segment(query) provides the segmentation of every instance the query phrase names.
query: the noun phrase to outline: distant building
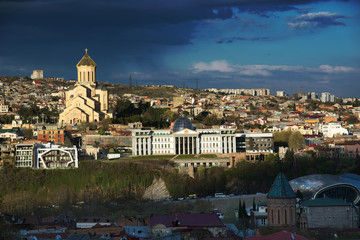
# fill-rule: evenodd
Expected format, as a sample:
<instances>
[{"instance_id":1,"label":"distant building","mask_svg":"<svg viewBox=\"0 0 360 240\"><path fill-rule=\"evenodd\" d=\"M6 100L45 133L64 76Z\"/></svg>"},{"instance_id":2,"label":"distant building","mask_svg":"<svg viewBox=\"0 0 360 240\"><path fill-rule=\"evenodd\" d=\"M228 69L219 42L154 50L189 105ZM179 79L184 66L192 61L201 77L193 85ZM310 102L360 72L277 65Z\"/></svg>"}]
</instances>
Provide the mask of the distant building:
<instances>
[{"instance_id":1,"label":"distant building","mask_svg":"<svg viewBox=\"0 0 360 240\"><path fill-rule=\"evenodd\" d=\"M43 79L43 70L33 70L33 74L31 74L31 79Z\"/></svg>"},{"instance_id":2,"label":"distant building","mask_svg":"<svg viewBox=\"0 0 360 240\"><path fill-rule=\"evenodd\" d=\"M348 135L349 133L347 129L342 127L340 123L327 123L329 124L321 125L321 130L323 134L324 137L332 138L336 136L343 135Z\"/></svg>"},{"instance_id":3,"label":"distant building","mask_svg":"<svg viewBox=\"0 0 360 240\"><path fill-rule=\"evenodd\" d=\"M315 92L308 92L308 98L313 100L318 98L318 94Z\"/></svg>"},{"instance_id":4,"label":"distant building","mask_svg":"<svg viewBox=\"0 0 360 240\"><path fill-rule=\"evenodd\" d=\"M296 226L296 196L294 192L286 178L283 173L279 173L276 178L267 196L268 202L267 206L268 212L267 218L268 226L272 227L285 226Z\"/></svg>"},{"instance_id":5,"label":"distant building","mask_svg":"<svg viewBox=\"0 0 360 240\"><path fill-rule=\"evenodd\" d=\"M261 96L266 96L270 95L270 89L219 89L218 92L222 92L227 93L241 95Z\"/></svg>"},{"instance_id":6,"label":"distant building","mask_svg":"<svg viewBox=\"0 0 360 240\"><path fill-rule=\"evenodd\" d=\"M9 110L9 106L5 104L0 104L0 113L8 113Z\"/></svg>"},{"instance_id":7,"label":"distant building","mask_svg":"<svg viewBox=\"0 0 360 240\"><path fill-rule=\"evenodd\" d=\"M285 91L276 91L276 96L279 97L285 97L286 95Z\"/></svg>"},{"instance_id":8,"label":"distant building","mask_svg":"<svg viewBox=\"0 0 360 240\"><path fill-rule=\"evenodd\" d=\"M321 93L321 101L325 103L328 102L334 102L335 100L335 95L332 95L328 92L325 92Z\"/></svg>"}]
</instances>

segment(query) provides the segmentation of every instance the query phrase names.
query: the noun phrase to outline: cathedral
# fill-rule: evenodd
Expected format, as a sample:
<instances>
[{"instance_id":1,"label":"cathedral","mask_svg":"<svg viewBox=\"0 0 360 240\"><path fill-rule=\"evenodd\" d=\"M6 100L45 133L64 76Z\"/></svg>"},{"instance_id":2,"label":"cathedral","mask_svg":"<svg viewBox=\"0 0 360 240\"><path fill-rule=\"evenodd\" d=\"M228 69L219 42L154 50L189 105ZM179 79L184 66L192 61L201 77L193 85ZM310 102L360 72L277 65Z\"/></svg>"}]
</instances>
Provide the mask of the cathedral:
<instances>
[{"instance_id":1,"label":"cathedral","mask_svg":"<svg viewBox=\"0 0 360 240\"><path fill-rule=\"evenodd\" d=\"M70 89L66 93L66 98L65 109L60 113L59 120L59 124L64 125L69 124L73 125L80 122L98 122L105 118L112 118L112 113L109 112L108 107L108 94L107 90L99 88L97 85L96 76L96 63L89 57L87 48L85 50L85 54L76 66L78 79L77 83Z\"/></svg>"}]
</instances>

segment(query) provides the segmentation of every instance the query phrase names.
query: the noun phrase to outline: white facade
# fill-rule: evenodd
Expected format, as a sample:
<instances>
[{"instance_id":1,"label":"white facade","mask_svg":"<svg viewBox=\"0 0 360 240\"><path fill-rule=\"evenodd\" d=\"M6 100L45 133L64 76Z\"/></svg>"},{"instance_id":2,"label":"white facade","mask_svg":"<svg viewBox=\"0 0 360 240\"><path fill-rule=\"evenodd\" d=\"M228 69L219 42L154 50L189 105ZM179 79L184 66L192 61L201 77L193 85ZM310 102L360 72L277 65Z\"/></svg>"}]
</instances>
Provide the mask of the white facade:
<instances>
[{"instance_id":1,"label":"white facade","mask_svg":"<svg viewBox=\"0 0 360 240\"><path fill-rule=\"evenodd\" d=\"M342 127L341 124L337 123L328 123L330 124L323 125L321 126L321 130L323 134L324 137L328 137L331 138L338 135L349 135L348 130Z\"/></svg>"},{"instance_id":2,"label":"white facade","mask_svg":"<svg viewBox=\"0 0 360 240\"><path fill-rule=\"evenodd\" d=\"M34 144L20 144L16 145L15 159L15 163L16 167L33 167L34 149Z\"/></svg>"},{"instance_id":3,"label":"white facade","mask_svg":"<svg viewBox=\"0 0 360 240\"><path fill-rule=\"evenodd\" d=\"M279 97L285 97L286 95L285 91L276 91L276 96Z\"/></svg>"},{"instance_id":4,"label":"white facade","mask_svg":"<svg viewBox=\"0 0 360 240\"><path fill-rule=\"evenodd\" d=\"M324 92L322 93L321 94L321 101L324 102L334 102L335 100L335 95L332 95L328 92Z\"/></svg>"},{"instance_id":5,"label":"white facade","mask_svg":"<svg viewBox=\"0 0 360 240\"><path fill-rule=\"evenodd\" d=\"M206 129L194 130L184 129L174 133L169 130L146 130L134 129L132 132L132 143L133 155L159 155L166 154L170 155L179 154L189 154L212 153L232 153L236 152L235 129Z\"/></svg>"},{"instance_id":6,"label":"white facade","mask_svg":"<svg viewBox=\"0 0 360 240\"><path fill-rule=\"evenodd\" d=\"M31 74L31 79L42 79L43 77L43 70L33 70L33 74Z\"/></svg>"},{"instance_id":7,"label":"white facade","mask_svg":"<svg viewBox=\"0 0 360 240\"><path fill-rule=\"evenodd\" d=\"M36 149L37 157L35 163L36 168L50 169L65 168L78 168L78 153L76 147L68 148L70 147L60 147L57 145L48 144L41 146Z\"/></svg>"},{"instance_id":8,"label":"white facade","mask_svg":"<svg viewBox=\"0 0 360 240\"><path fill-rule=\"evenodd\" d=\"M0 104L0 113L8 113L9 109L9 106L4 104Z\"/></svg>"}]
</instances>

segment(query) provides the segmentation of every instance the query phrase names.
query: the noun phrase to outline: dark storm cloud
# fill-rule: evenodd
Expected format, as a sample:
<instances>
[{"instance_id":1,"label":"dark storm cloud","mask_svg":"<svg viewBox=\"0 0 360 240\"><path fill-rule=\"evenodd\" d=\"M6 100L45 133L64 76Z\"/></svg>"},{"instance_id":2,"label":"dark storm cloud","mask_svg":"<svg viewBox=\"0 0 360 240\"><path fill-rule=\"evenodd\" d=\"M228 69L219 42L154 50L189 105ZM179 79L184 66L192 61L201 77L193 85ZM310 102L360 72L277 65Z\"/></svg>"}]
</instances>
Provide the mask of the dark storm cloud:
<instances>
[{"instance_id":1,"label":"dark storm cloud","mask_svg":"<svg viewBox=\"0 0 360 240\"><path fill-rule=\"evenodd\" d=\"M192 40L198 23L205 20L224 19L234 18L234 12L247 12L266 17L272 16L272 12L293 9L300 5L318 1L302 0L293 1L283 0L275 1L265 0L183 0L179 1L159 0L101 0L9 0L0 2L0 57L6 57L8 66L22 66L28 69L35 69L46 66L55 74L74 74L74 69L70 67L74 65L74 55L68 53L82 54L85 47L89 49L89 54L93 56L102 67L104 72L116 70L126 72L141 67L143 71L150 70L161 71L164 64L161 61L162 53L167 51L168 47L192 44ZM228 44L234 41L263 41L267 39L234 39L225 39ZM7 71L6 74L14 74Z\"/></svg>"}]
</instances>

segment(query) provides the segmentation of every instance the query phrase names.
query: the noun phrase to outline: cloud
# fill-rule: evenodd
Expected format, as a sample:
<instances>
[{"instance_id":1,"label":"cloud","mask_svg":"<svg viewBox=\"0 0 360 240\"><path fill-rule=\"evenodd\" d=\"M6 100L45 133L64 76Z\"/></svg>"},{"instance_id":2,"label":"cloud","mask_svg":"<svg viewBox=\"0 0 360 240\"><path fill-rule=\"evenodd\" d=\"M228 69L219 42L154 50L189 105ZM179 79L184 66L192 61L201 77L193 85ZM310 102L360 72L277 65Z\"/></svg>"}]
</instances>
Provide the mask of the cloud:
<instances>
[{"instance_id":1,"label":"cloud","mask_svg":"<svg viewBox=\"0 0 360 240\"><path fill-rule=\"evenodd\" d=\"M320 72L327 73L342 73L359 72L360 70L357 68L350 67L344 66L336 66L324 65L320 65L317 70Z\"/></svg>"},{"instance_id":2,"label":"cloud","mask_svg":"<svg viewBox=\"0 0 360 240\"><path fill-rule=\"evenodd\" d=\"M272 38L259 36L257 37L240 37L224 38L216 39L216 43L219 44L228 43L232 43L236 41L250 41L254 42L255 41L272 41Z\"/></svg>"},{"instance_id":3,"label":"cloud","mask_svg":"<svg viewBox=\"0 0 360 240\"><path fill-rule=\"evenodd\" d=\"M293 29L298 29L319 28L323 28L331 26L336 26L338 25L345 26L345 23L342 22L341 19L350 18L347 16L336 13L324 12L317 12L315 13L308 13L292 18L289 19L292 21L287 22L288 26Z\"/></svg>"},{"instance_id":4,"label":"cloud","mask_svg":"<svg viewBox=\"0 0 360 240\"><path fill-rule=\"evenodd\" d=\"M218 61L213 61L209 63L201 62L195 63L193 66L194 72L212 71L225 72L232 72L235 70L230 66L229 66L228 62L224 60L216 60Z\"/></svg>"},{"instance_id":5,"label":"cloud","mask_svg":"<svg viewBox=\"0 0 360 240\"><path fill-rule=\"evenodd\" d=\"M194 63L192 70L197 73L207 71L212 71L234 73L239 75L250 76L263 76L265 77L273 75L273 73L278 72L309 73L337 74L344 73L355 73L360 72L360 69L352 67L346 66L338 66L322 65L315 68L300 66L276 65L238 65L229 63L225 60L219 60L208 63L202 62Z\"/></svg>"}]
</instances>

